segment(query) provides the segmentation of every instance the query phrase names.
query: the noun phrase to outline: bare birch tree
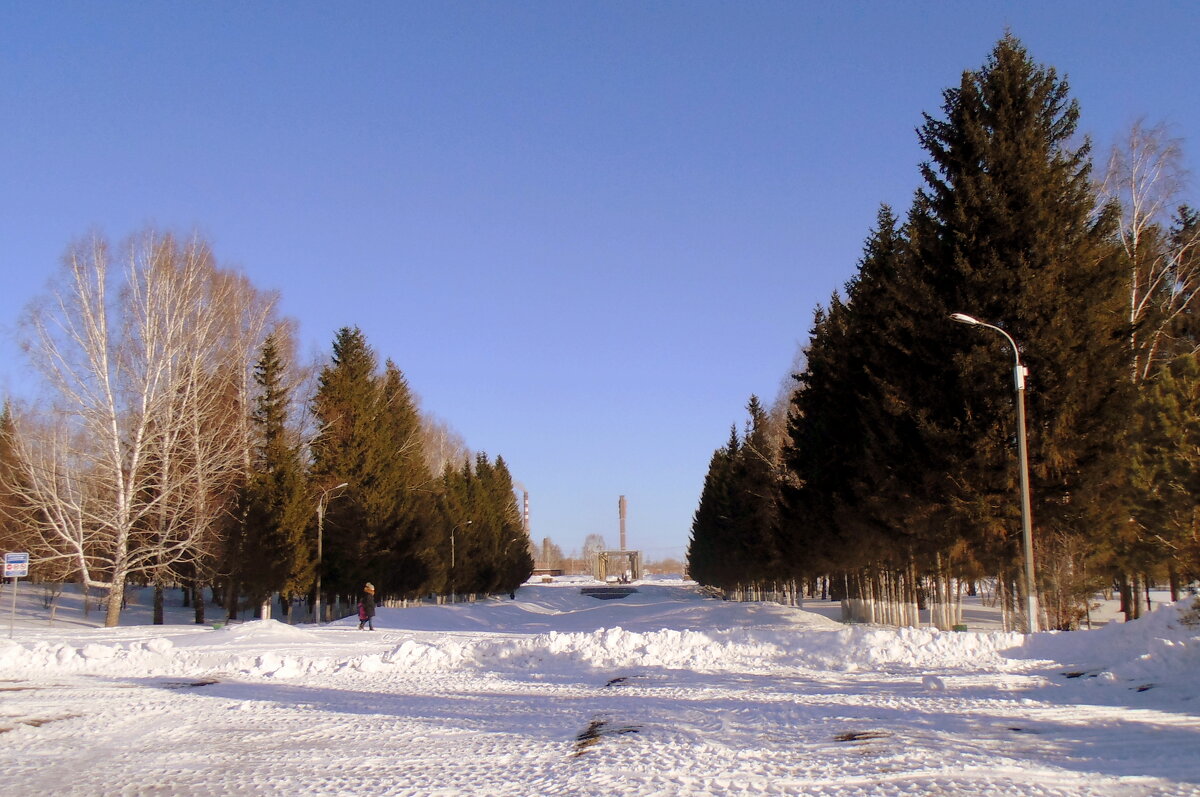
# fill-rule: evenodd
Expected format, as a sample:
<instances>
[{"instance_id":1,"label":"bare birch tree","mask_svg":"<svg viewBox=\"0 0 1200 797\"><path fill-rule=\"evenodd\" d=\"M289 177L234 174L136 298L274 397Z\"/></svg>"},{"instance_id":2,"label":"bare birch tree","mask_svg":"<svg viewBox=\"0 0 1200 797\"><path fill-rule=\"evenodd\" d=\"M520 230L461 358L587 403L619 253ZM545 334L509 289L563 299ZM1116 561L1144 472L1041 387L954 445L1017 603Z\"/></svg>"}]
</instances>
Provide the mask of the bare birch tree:
<instances>
[{"instance_id":1,"label":"bare birch tree","mask_svg":"<svg viewBox=\"0 0 1200 797\"><path fill-rule=\"evenodd\" d=\"M85 586L109 592L106 625L118 623L124 586L131 577L160 583L211 552L213 526L226 505L221 496L248 465L246 421L248 363L272 312L273 300L258 296L243 279L218 269L207 246L195 239L181 245L171 237L146 232L126 245L122 266L115 269L109 245L98 235L68 251L61 277L45 300L29 308L24 346L54 396L48 423L18 417L16 439L23 478L17 486L29 508L28 518L47 557L70 560Z\"/></svg>"},{"instance_id":2,"label":"bare birch tree","mask_svg":"<svg viewBox=\"0 0 1200 797\"><path fill-rule=\"evenodd\" d=\"M463 437L447 422L431 414L421 412L420 420L421 449L430 474L442 474L448 465L452 467L460 465L464 460L474 459L474 453L467 446Z\"/></svg>"},{"instance_id":3,"label":"bare birch tree","mask_svg":"<svg viewBox=\"0 0 1200 797\"><path fill-rule=\"evenodd\" d=\"M1133 382L1143 382L1164 362L1179 353L1168 346L1174 324L1182 315L1194 309L1200 284L1200 259L1194 255L1200 244L1200 237L1194 229L1176 237L1169 234L1170 216L1177 208L1187 178L1180 140L1172 137L1166 124L1148 126L1139 120L1133 125L1125 142L1113 148L1102 188L1103 194L1119 203L1122 210L1121 240L1129 263L1129 316Z\"/></svg>"}]
</instances>

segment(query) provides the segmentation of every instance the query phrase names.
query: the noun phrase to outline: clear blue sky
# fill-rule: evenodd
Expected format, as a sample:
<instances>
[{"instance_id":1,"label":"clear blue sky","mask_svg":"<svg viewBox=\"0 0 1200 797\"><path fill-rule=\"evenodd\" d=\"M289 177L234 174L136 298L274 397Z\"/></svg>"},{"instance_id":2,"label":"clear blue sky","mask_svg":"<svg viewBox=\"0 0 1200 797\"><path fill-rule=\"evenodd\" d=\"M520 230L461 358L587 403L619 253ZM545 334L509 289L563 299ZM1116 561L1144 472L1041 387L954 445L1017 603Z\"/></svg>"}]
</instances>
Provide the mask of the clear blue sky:
<instances>
[{"instance_id":1,"label":"clear blue sky","mask_svg":"<svg viewBox=\"0 0 1200 797\"><path fill-rule=\"evenodd\" d=\"M568 552L592 532L617 542L619 494L629 497L629 543L653 556L682 555L709 457L741 419L751 392L773 400L810 325L812 310L851 275L880 202L907 210L922 158L913 130L966 69L978 68L1007 27L1042 61L1068 77L1098 151L1105 152L1136 117L1173 123L1194 165L1197 157L1200 5L1192 2L483 2L137 2L37 3L2 0L0 18L0 389L22 395L29 381L10 333L24 305L42 290L68 243L96 229L118 240L148 225L206 236L224 264L240 266L257 286L282 291L282 311L299 321L303 349L326 352L338 327L358 324L381 356L396 360L427 410L453 424L473 449L503 455L531 495L533 535L550 536Z\"/></svg>"}]
</instances>

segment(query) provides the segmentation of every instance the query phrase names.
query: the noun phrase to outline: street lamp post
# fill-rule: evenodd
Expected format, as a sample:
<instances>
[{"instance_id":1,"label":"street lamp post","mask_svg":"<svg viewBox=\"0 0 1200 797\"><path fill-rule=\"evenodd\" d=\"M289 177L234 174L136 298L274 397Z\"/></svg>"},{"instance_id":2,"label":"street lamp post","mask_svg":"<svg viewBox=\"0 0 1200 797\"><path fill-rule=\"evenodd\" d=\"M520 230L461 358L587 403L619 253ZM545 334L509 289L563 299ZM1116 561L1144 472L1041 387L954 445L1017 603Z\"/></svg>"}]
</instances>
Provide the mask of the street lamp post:
<instances>
[{"instance_id":1,"label":"street lamp post","mask_svg":"<svg viewBox=\"0 0 1200 797\"><path fill-rule=\"evenodd\" d=\"M451 603L455 603L456 595L455 544L455 533L459 527L471 525L473 521L469 520L464 523L456 524L452 529L450 535L450 549L451 555L450 560L451 580L450 578L451 594Z\"/></svg>"},{"instance_id":2,"label":"street lamp post","mask_svg":"<svg viewBox=\"0 0 1200 797\"><path fill-rule=\"evenodd\" d=\"M348 486L348 483L344 482L322 492L317 505L317 558L315 574L314 622L321 623L321 576L323 556L323 525L326 507L332 493Z\"/></svg>"},{"instance_id":3,"label":"street lamp post","mask_svg":"<svg viewBox=\"0 0 1200 797\"><path fill-rule=\"evenodd\" d=\"M1004 330L997 326L986 323L964 313L954 313L949 317L957 322L972 326L980 326L1000 333L1008 342L1014 354L1014 378L1016 392L1019 474L1021 500L1023 545L1025 562L1027 633L1038 631L1038 617L1033 550L1032 528L1025 409L1025 381L1029 370L1020 363L1019 351L1014 339Z\"/></svg>"}]
</instances>

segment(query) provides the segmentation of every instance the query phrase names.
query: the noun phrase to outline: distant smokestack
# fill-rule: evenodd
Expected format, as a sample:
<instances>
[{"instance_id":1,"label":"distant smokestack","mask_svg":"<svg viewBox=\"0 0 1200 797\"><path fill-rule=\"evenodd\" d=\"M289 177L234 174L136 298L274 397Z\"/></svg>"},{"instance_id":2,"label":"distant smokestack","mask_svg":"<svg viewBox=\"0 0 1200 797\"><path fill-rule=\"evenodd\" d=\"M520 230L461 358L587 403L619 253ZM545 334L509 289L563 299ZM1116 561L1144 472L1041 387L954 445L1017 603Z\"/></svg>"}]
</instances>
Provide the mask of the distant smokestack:
<instances>
[{"instance_id":1,"label":"distant smokestack","mask_svg":"<svg viewBox=\"0 0 1200 797\"><path fill-rule=\"evenodd\" d=\"M626 498L623 494L619 499L620 535L620 551L626 550L626 525L627 503Z\"/></svg>"},{"instance_id":2,"label":"distant smokestack","mask_svg":"<svg viewBox=\"0 0 1200 797\"><path fill-rule=\"evenodd\" d=\"M530 519L529 496L528 491L523 491L523 529L527 537L530 533Z\"/></svg>"}]
</instances>

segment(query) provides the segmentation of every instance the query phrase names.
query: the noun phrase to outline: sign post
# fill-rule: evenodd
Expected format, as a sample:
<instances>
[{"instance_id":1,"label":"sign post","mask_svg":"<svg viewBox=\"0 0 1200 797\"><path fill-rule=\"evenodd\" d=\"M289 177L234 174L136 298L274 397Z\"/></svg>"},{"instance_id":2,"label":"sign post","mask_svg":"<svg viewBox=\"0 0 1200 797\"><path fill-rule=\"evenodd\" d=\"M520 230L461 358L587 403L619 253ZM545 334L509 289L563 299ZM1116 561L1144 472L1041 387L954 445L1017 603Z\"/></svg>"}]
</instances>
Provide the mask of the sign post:
<instances>
[{"instance_id":1,"label":"sign post","mask_svg":"<svg viewBox=\"0 0 1200 797\"><path fill-rule=\"evenodd\" d=\"M25 552L10 552L4 554L4 577L12 577L12 600L10 618L10 631L9 638L12 639L15 620L17 589L17 584L19 577L28 576L29 562L29 554Z\"/></svg>"}]
</instances>

